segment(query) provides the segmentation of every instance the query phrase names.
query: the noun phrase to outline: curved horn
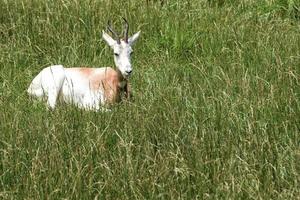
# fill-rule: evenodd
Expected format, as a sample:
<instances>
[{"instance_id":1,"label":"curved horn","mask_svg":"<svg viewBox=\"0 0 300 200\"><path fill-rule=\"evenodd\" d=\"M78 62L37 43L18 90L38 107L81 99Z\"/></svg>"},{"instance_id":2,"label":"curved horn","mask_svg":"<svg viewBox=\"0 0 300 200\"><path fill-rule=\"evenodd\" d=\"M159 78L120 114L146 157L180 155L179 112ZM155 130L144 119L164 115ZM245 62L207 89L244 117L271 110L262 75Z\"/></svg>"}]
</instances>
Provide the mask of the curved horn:
<instances>
[{"instance_id":1,"label":"curved horn","mask_svg":"<svg viewBox=\"0 0 300 200\"><path fill-rule=\"evenodd\" d=\"M118 34L112 29L111 24L109 19L108 22L107 29L113 34L116 39L118 44L120 44L120 39Z\"/></svg>"},{"instance_id":2,"label":"curved horn","mask_svg":"<svg viewBox=\"0 0 300 200\"><path fill-rule=\"evenodd\" d=\"M127 44L128 42L128 32L129 26L127 20L123 17L122 17L125 23L124 28L124 40Z\"/></svg>"}]
</instances>

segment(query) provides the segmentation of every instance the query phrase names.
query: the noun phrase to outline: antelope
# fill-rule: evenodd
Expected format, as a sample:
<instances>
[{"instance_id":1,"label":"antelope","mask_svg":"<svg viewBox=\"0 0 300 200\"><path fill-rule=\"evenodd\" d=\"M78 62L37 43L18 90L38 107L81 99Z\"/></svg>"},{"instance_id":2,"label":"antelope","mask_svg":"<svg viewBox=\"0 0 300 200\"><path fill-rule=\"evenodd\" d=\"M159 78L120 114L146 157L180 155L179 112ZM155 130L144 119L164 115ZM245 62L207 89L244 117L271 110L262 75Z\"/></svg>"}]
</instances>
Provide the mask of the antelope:
<instances>
[{"instance_id":1,"label":"antelope","mask_svg":"<svg viewBox=\"0 0 300 200\"><path fill-rule=\"evenodd\" d=\"M110 105L121 101L122 95L129 100L131 93L129 82L129 78L132 73L131 56L133 52L132 47L133 45L139 37L141 31L139 31L128 38L128 32L129 26L127 21L124 17L124 38L120 39L119 35L115 32L108 21L107 29L112 33L113 37L111 36L103 30L102 33L102 37L107 44L112 48L114 55L114 61L116 69L109 67L93 68L87 67L67 68L62 65L55 65L44 68L32 81L27 91L30 96L36 97L39 99L47 99L47 105L52 109L54 109L58 101L68 103L74 104L80 108L98 111L104 109L105 105Z\"/></svg>"}]
</instances>

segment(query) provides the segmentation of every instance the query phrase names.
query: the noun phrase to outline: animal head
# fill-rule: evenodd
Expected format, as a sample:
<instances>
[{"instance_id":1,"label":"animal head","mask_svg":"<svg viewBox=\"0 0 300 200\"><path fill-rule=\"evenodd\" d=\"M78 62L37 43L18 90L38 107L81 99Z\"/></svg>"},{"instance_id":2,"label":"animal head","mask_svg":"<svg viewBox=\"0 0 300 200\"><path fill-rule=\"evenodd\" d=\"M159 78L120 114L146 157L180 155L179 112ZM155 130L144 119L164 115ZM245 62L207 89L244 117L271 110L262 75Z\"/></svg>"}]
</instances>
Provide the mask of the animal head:
<instances>
[{"instance_id":1,"label":"animal head","mask_svg":"<svg viewBox=\"0 0 300 200\"><path fill-rule=\"evenodd\" d=\"M110 24L108 21L108 29L112 34L115 38L114 40L109 34L107 34L104 30L102 33L102 37L113 50L114 56L114 61L116 66L123 76L124 78L128 78L131 74L133 70L132 71L132 67L130 59L133 52L132 47L135 42L138 38L140 34L140 30L132 36L128 38L128 32L129 26L127 21L123 17L124 23L125 21L124 32L124 38L120 39L119 35L112 29Z\"/></svg>"}]
</instances>

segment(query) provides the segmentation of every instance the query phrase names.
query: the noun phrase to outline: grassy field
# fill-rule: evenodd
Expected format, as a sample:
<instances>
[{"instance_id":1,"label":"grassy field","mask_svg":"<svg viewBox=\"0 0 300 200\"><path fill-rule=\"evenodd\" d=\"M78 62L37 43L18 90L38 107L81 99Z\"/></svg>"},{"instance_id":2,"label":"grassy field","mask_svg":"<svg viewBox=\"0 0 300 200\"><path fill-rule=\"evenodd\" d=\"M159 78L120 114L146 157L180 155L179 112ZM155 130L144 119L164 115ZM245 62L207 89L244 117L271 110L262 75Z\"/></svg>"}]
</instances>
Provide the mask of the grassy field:
<instances>
[{"instance_id":1,"label":"grassy field","mask_svg":"<svg viewBox=\"0 0 300 200\"><path fill-rule=\"evenodd\" d=\"M296 0L247 0L243 1L183 0L140 1L70 0L0 0L0 199L300 199L300 9L300 2ZM99 113L84 111L71 106L62 105L53 111L48 111L44 102L34 102L25 94L29 83L41 69L52 64L62 64L66 66L113 66L112 52L101 38L101 32L110 18L120 33L122 23L121 16L126 17L130 24L130 35L141 29L142 34L134 49L135 53L132 59L134 70L131 81L135 99L131 102L124 102L113 107L111 112Z\"/></svg>"}]
</instances>

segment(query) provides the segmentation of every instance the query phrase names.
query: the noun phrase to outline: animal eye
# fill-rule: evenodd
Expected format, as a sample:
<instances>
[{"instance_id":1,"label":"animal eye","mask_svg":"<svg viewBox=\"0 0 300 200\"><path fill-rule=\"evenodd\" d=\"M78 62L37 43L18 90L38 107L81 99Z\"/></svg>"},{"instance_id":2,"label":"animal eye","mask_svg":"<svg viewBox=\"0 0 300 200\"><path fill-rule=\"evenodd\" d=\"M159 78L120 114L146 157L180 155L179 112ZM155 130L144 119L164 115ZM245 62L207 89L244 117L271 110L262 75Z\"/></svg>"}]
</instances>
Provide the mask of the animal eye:
<instances>
[{"instance_id":1,"label":"animal eye","mask_svg":"<svg viewBox=\"0 0 300 200\"><path fill-rule=\"evenodd\" d=\"M114 53L115 56L119 56L119 54L118 53Z\"/></svg>"}]
</instances>

